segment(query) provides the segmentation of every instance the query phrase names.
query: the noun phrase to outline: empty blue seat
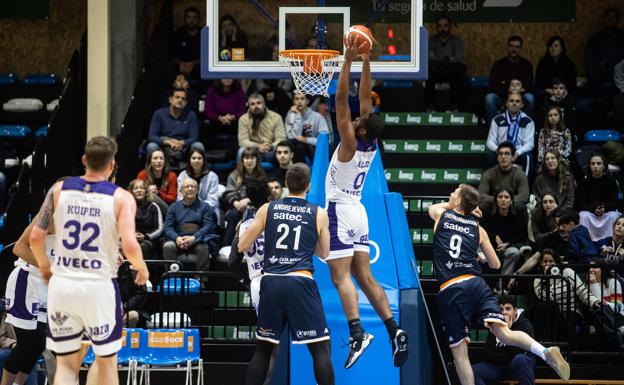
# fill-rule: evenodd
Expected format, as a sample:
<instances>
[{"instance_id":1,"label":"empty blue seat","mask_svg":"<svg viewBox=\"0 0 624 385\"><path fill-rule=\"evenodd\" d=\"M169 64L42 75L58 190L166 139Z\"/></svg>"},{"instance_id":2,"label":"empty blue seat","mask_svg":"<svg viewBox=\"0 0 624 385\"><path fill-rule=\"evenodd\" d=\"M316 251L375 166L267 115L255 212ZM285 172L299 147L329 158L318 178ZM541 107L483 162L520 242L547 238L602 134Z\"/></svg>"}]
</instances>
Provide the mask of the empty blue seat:
<instances>
[{"instance_id":1,"label":"empty blue seat","mask_svg":"<svg viewBox=\"0 0 624 385\"><path fill-rule=\"evenodd\" d=\"M138 361L141 357L141 340L147 337L146 333L143 329L133 328L124 328L122 334L122 346L118 354L118 364L127 364L130 360L134 360Z\"/></svg>"},{"instance_id":2,"label":"empty blue seat","mask_svg":"<svg viewBox=\"0 0 624 385\"><path fill-rule=\"evenodd\" d=\"M17 78L14 74L10 73L0 73L0 84L14 84L17 82Z\"/></svg>"},{"instance_id":3,"label":"empty blue seat","mask_svg":"<svg viewBox=\"0 0 624 385\"><path fill-rule=\"evenodd\" d=\"M48 125L46 125L41 127L35 131L35 137L47 137L48 129Z\"/></svg>"},{"instance_id":4,"label":"empty blue seat","mask_svg":"<svg viewBox=\"0 0 624 385\"><path fill-rule=\"evenodd\" d=\"M596 142L617 141L621 141L622 137L621 133L615 130L591 130L586 133L584 137L585 141L590 142Z\"/></svg>"},{"instance_id":5,"label":"empty blue seat","mask_svg":"<svg viewBox=\"0 0 624 385\"><path fill-rule=\"evenodd\" d=\"M187 362L184 350L185 344L185 340L184 331L180 329L153 329L146 331L147 336L141 341L142 345L141 352L141 363L149 365L164 366L176 365Z\"/></svg>"},{"instance_id":6,"label":"empty blue seat","mask_svg":"<svg viewBox=\"0 0 624 385\"><path fill-rule=\"evenodd\" d=\"M182 278L168 278L163 281L162 284L157 286L156 292L160 292L160 287L163 286L163 293L168 295L177 294L181 293L182 289L183 282ZM201 289L201 285L199 280L191 278L184 278L184 283L185 293L190 294L195 294L199 293Z\"/></svg>"},{"instance_id":7,"label":"empty blue seat","mask_svg":"<svg viewBox=\"0 0 624 385\"><path fill-rule=\"evenodd\" d=\"M183 358L187 361L195 362L199 361L200 357L200 340L199 329L183 329L185 336L185 342L184 351L185 355Z\"/></svg>"},{"instance_id":8,"label":"empty blue seat","mask_svg":"<svg viewBox=\"0 0 624 385\"><path fill-rule=\"evenodd\" d=\"M31 130L28 126L20 125L0 125L0 137L26 137L31 134Z\"/></svg>"},{"instance_id":9,"label":"empty blue seat","mask_svg":"<svg viewBox=\"0 0 624 385\"><path fill-rule=\"evenodd\" d=\"M58 77L54 74L30 74L24 79L23 83L32 85L33 84L43 84L50 85L57 84L59 81Z\"/></svg>"}]
</instances>

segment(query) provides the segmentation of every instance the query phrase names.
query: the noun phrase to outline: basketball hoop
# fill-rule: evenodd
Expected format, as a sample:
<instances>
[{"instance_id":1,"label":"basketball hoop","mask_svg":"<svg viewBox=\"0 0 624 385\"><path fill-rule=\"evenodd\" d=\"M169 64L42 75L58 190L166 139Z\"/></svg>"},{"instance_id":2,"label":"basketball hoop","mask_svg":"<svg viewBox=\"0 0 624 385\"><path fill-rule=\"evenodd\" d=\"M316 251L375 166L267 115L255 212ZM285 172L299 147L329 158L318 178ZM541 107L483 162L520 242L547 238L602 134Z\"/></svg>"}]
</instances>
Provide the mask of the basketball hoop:
<instances>
[{"instance_id":1,"label":"basketball hoop","mask_svg":"<svg viewBox=\"0 0 624 385\"><path fill-rule=\"evenodd\" d=\"M296 92L311 95L318 95L329 96L328 91L329 84L338 66L340 52L333 50L305 49L299 49L297 50L284 50L279 52L279 61L289 69L295 83Z\"/></svg>"}]
</instances>

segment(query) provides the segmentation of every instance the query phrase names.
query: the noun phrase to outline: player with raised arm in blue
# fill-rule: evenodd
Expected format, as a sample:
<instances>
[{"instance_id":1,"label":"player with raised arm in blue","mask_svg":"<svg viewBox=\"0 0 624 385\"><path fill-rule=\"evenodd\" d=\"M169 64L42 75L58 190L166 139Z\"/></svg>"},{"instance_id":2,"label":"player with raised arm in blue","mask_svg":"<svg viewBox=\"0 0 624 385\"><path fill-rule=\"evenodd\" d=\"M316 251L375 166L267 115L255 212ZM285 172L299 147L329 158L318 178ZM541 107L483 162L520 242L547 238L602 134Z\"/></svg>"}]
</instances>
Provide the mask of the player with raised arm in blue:
<instances>
[{"instance_id":1,"label":"player with raised arm in blue","mask_svg":"<svg viewBox=\"0 0 624 385\"><path fill-rule=\"evenodd\" d=\"M496 269L500 267L500 262L486 232L478 223L480 212L477 208L480 193L473 187L462 183L451 195L448 202L429 206L429 215L434 221L433 259L437 278L440 285L440 291L437 297L440 317L453 355L457 373L462 385L474 385L474 377L468 354L469 334L472 322L485 326L492 332L502 344L509 345L528 351L544 359L562 379L567 380L570 375L569 365L562 357L558 347L551 347L547 349L523 332L510 330L500 310L496 297L481 276L480 260L486 261L490 267ZM479 255L479 247L483 253Z\"/></svg>"},{"instance_id":2,"label":"player with raised arm in blue","mask_svg":"<svg viewBox=\"0 0 624 385\"><path fill-rule=\"evenodd\" d=\"M283 331L287 324L294 344L307 344L313 360L315 379L319 385L334 385L333 367L330 356L330 336L318 288L313 278L313 254L325 259L329 253L329 234L327 213L321 208L307 201L305 197L310 185L310 171L307 165L298 162L286 172L286 185L290 191L287 197L265 204L259 208L252 223L241 236L238 245L239 252L246 252L252 248L257 238L264 232L264 250L263 275L261 280L256 335L258 341L254 355L248 369L246 385L262 385L265 381L274 345L278 345Z\"/></svg>"},{"instance_id":3,"label":"player with raised arm in blue","mask_svg":"<svg viewBox=\"0 0 624 385\"><path fill-rule=\"evenodd\" d=\"M336 118L340 141L331 159L326 178L326 196L330 230L330 254L327 259L333 283L338 291L350 331L349 352L344 367L351 368L373 340L373 335L365 332L360 322L357 291L351 277L353 276L386 327L391 344L394 366L401 366L408 357L408 334L399 328L394 318L384 291L371 273L368 234L368 219L366 211L361 202L362 192L366 177L378 149L378 140L383 130L382 120L374 114L372 108L370 60L368 54L361 55L363 60L361 77L359 87L360 116L352 122L348 100L349 78L352 61L358 57L358 48L354 41L345 40L344 60L339 77L336 95Z\"/></svg>"}]
</instances>

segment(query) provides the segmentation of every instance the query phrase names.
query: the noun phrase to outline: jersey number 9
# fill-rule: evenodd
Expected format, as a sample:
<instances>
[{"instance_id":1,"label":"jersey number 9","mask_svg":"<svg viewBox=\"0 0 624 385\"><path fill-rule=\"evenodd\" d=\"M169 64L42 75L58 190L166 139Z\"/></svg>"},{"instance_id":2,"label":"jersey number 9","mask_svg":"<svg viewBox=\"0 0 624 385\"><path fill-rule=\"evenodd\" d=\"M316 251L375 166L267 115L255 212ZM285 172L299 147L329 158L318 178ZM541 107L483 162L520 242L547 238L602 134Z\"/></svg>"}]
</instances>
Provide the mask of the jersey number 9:
<instances>
[{"instance_id":1,"label":"jersey number 9","mask_svg":"<svg viewBox=\"0 0 624 385\"><path fill-rule=\"evenodd\" d=\"M455 259L459 257L461 250L462 238L458 235L453 235L450 240L449 245L450 250L449 251L449 255L453 258Z\"/></svg>"}]
</instances>

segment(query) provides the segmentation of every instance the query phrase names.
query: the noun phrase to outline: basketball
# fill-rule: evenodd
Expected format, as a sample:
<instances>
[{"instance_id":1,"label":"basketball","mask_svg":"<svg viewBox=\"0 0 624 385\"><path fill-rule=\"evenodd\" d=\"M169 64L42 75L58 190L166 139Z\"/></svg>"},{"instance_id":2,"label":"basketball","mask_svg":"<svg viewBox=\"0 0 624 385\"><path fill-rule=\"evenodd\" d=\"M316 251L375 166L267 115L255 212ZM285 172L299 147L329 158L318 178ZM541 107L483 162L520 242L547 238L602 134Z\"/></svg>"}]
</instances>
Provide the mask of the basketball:
<instances>
[{"instance_id":1,"label":"basketball","mask_svg":"<svg viewBox=\"0 0 624 385\"><path fill-rule=\"evenodd\" d=\"M351 40L353 35L355 38L356 46L361 47L358 51L358 54L367 54L371 49L374 41L373 36L370 30L366 27L362 25L354 25L349 28L347 32L347 39Z\"/></svg>"}]
</instances>

